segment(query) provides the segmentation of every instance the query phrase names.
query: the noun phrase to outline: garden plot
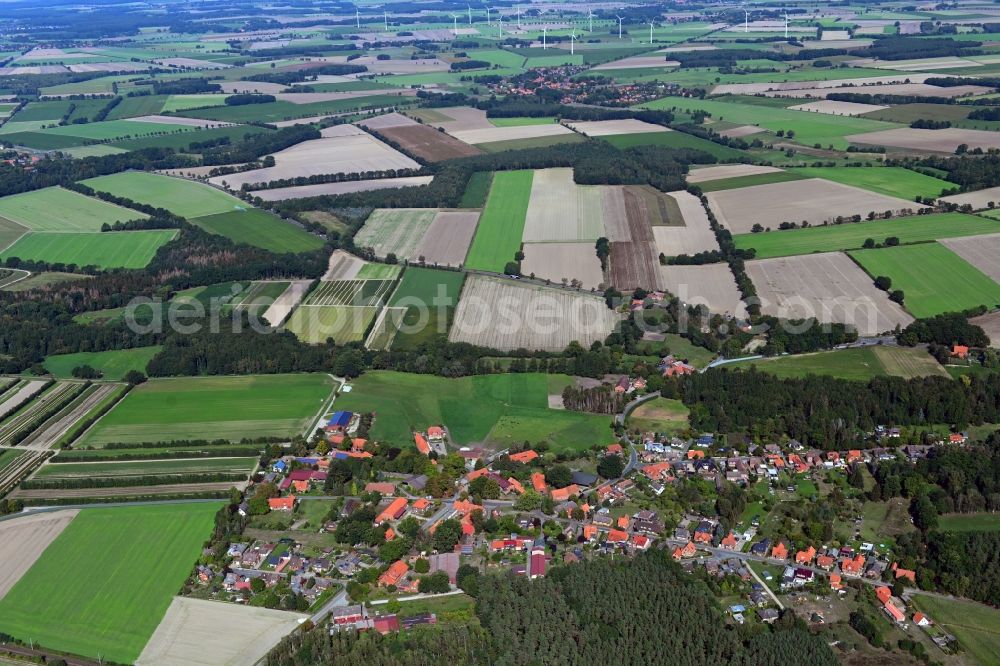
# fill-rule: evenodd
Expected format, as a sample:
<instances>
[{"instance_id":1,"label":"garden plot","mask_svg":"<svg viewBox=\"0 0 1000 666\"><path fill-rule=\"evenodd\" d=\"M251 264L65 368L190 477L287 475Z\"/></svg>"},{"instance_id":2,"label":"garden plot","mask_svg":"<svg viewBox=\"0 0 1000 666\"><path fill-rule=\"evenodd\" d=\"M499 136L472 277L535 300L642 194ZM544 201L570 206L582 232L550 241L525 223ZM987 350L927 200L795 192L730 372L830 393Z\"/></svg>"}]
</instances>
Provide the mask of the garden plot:
<instances>
[{"instance_id":1,"label":"garden plot","mask_svg":"<svg viewBox=\"0 0 1000 666\"><path fill-rule=\"evenodd\" d=\"M405 177L351 181L268 189L253 192L253 196L269 202L329 195L335 195L382 189L423 186L431 183L433 176L415 176Z\"/></svg>"},{"instance_id":2,"label":"garden plot","mask_svg":"<svg viewBox=\"0 0 1000 666\"><path fill-rule=\"evenodd\" d=\"M434 220L437 209L376 209L369 216L361 230L355 236L355 244L359 247L372 249L376 257L383 258L392 254L401 259L411 260L417 257L417 249Z\"/></svg>"},{"instance_id":3,"label":"garden plot","mask_svg":"<svg viewBox=\"0 0 1000 666\"><path fill-rule=\"evenodd\" d=\"M507 126L468 130L454 131L445 130L452 136L469 144L479 144L558 136L573 135L573 131L560 124L552 123L548 124Z\"/></svg>"},{"instance_id":4,"label":"garden plot","mask_svg":"<svg viewBox=\"0 0 1000 666\"><path fill-rule=\"evenodd\" d=\"M686 191L676 191L667 195L675 201L683 218L684 226L676 226L658 225L653 227L653 234L658 252L667 256L692 255L702 252L718 250L719 245L708 218L699 198Z\"/></svg>"},{"instance_id":5,"label":"garden plot","mask_svg":"<svg viewBox=\"0 0 1000 666\"><path fill-rule=\"evenodd\" d=\"M852 102L825 100L816 101L789 107L788 108L792 110L814 112L833 115L859 116L866 113L883 110L890 107L871 104L867 104Z\"/></svg>"},{"instance_id":6,"label":"garden plot","mask_svg":"<svg viewBox=\"0 0 1000 666\"><path fill-rule=\"evenodd\" d=\"M942 197L938 201L955 204L959 206L970 205L973 210L982 210L995 207L1000 204L1000 187L994 187L986 189ZM993 202L994 206L990 205Z\"/></svg>"},{"instance_id":7,"label":"garden plot","mask_svg":"<svg viewBox=\"0 0 1000 666\"><path fill-rule=\"evenodd\" d=\"M419 164L360 129L351 125L339 125L322 130L323 138L302 142L273 154L275 166L216 177L208 179L214 184L226 184L229 188L238 189L243 185L332 173L354 173L406 169L421 169Z\"/></svg>"},{"instance_id":8,"label":"garden plot","mask_svg":"<svg viewBox=\"0 0 1000 666\"><path fill-rule=\"evenodd\" d=\"M464 263L478 224L480 213L476 211L438 211L416 250L416 257L423 257L424 262L435 265L458 266Z\"/></svg>"},{"instance_id":9,"label":"garden plot","mask_svg":"<svg viewBox=\"0 0 1000 666\"><path fill-rule=\"evenodd\" d=\"M723 314L745 319L747 313L733 275L727 263L700 265L669 265L661 267L664 286L668 291L690 305L706 305L713 314Z\"/></svg>"},{"instance_id":10,"label":"garden plot","mask_svg":"<svg viewBox=\"0 0 1000 666\"><path fill-rule=\"evenodd\" d=\"M855 327L859 335L876 335L893 329L898 325L905 328L914 319L899 306L888 299L888 295L874 286L873 280L844 253L819 253L808 255L752 261L746 263L747 274L756 286L762 313L788 319L815 317L820 323L840 323Z\"/></svg>"},{"instance_id":11,"label":"garden plot","mask_svg":"<svg viewBox=\"0 0 1000 666\"><path fill-rule=\"evenodd\" d=\"M604 284L604 277L594 244L587 242L525 243L523 247L524 257L521 268L523 274L558 283L565 281L579 280L583 289L596 289Z\"/></svg>"},{"instance_id":12,"label":"garden plot","mask_svg":"<svg viewBox=\"0 0 1000 666\"><path fill-rule=\"evenodd\" d=\"M49 513L38 513L21 516L0 523L0 561L4 562L4 566L0 569L0 599L2 599L30 568L46 549L62 532L77 514L78 510L67 509Z\"/></svg>"},{"instance_id":13,"label":"garden plot","mask_svg":"<svg viewBox=\"0 0 1000 666\"><path fill-rule=\"evenodd\" d=\"M767 166L746 164L733 164L691 169L686 177L686 181L691 184L755 175L782 172L779 168ZM759 132L761 128L756 128Z\"/></svg>"},{"instance_id":14,"label":"garden plot","mask_svg":"<svg viewBox=\"0 0 1000 666\"><path fill-rule=\"evenodd\" d=\"M328 264L328 270L322 279L323 281L344 280L354 279L365 264L363 260L350 254L343 250L335 250L331 255Z\"/></svg>"},{"instance_id":15,"label":"garden plot","mask_svg":"<svg viewBox=\"0 0 1000 666\"><path fill-rule=\"evenodd\" d=\"M522 238L524 242L558 242L595 241L605 234L603 216L602 189L598 186L581 186L573 182L573 168L537 169L532 180L531 194Z\"/></svg>"},{"instance_id":16,"label":"garden plot","mask_svg":"<svg viewBox=\"0 0 1000 666\"><path fill-rule=\"evenodd\" d=\"M624 119L622 120L588 121L582 122L569 122L565 124L576 131L589 137L595 137L626 134L641 134L673 131L669 128L635 119Z\"/></svg>"},{"instance_id":17,"label":"garden plot","mask_svg":"<svg viewBox=\"0 0 1000 666\"><path fill-rule=\"evenodd\" d=\"M981 327L990 339L990 345L996 348L1000 348L1000 310L969 319L970 323Z\"/></svg>"},{"instance_id":18,"label":"garden plot","mask_svg":"<svg viewBox=\"0 0 1000 666\"><path fill-rule=\"evenodd\" d=\"M303 304L305 306L371 306L378 305L389 295L393 282L392 280L338 280L334 281L323 281L310 293Z\"/></svg>"},{"instance_id":19,"label":"garden plot","mask_svg":"<svg viewBox=\"0 0 1000 666\"><path fill-rule=\"evenodd\" d=\"M264 312L262 317L271 327L276 327L281 324L301 301L307 292L312 282L311 280L290 281L288 288L279 296L273 302Z\"/></svg>"},{"instance_id":20,"label":"garden plot","mask_svg":"<svg viewBox=\"0 0 1000 666\"><path fill-rule=\"evenodd\" d=\"M994 234L941 240L940 243L947 247L995 281L1000 284L1000 233Z\"/></svg>"},{"instance_id":21,"label":"garden plot","mask_svg":"<svg viewBox=\"0 0 1000 666\"><path fill-rule=\"evenodd\" d=\"M232 666L256 663L285 636L298 627L308 616L292 612L181 597L175 597L163 618L135 663L139 666L183 666L194 665L213 666L217 665Z\"/></svg>"},{"instance_id":22,"label":"garden plot","mask_svg":"<svg viewBox=\"0 0 1000 666\"><path fill-rule=\"evenodd\" d=\"M468 277L449 336L451 342L464 342L503 351L507 351L523 348L534 350L561 351L572 341L578 341L585 349L596 341L602 341L612 332L619 321L619 317L607 307L602 298L568 290L531 286L507 280L476 275Z\"/></svg>"},{"instance_id":23,"label":"garden plot","mask_svg":"<svg viewBox=\"0 0 1000 666\"><path fill-rule=\"evenodd\" d=\"M926 207L907 200L883 195L819 178L806 179L716 191L706 194L710 206L720 223L735 234L749 233L757 223L765 228L777 229L782 222L819 224L832 221L838 216L849 217L855 215L865 217L871 212L891 211L895 214L905 211L913 211Z\"/></svg>"},{"instance_id":24,"label":"garden plot","mask_svg":"<svg viewBox=\"0 0 1000 666\"><path fill-rule=\"evenodd\" d=\"M986 151L993 149L1000 149L1000 132L956 128L952 127L938 130L903 128L851 135L844 137L853 144L874 145L912 150L953 154L960 145L966 145L970 151L978 147Z\"/></svg>"}]
</instances>

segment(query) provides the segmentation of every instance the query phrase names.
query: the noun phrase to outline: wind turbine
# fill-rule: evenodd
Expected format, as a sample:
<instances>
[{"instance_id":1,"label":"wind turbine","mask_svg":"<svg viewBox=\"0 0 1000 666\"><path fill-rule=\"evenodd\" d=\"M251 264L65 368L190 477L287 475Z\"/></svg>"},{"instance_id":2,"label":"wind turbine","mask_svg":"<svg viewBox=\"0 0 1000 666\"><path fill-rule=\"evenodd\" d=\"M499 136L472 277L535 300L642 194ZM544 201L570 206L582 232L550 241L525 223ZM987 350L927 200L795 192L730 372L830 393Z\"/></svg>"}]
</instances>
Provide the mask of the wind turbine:
<instances>
[{"instance_id":1,"label":"wind turbine","mask_svg":"<svg viewBox=\"0 0 1000 666\"><path fill-rule=\"evenodd\" d=\"M453 34L457 37L458 34L457 29L457 21L458 15L456 14L450 14L453 19Z\"/></svg>"},{"instance_id":2,"label":"wind turbine","mask_svg":"<svg viewBox=\"0 0 1000 666\"><path fill-rule=\"evenodd\" d=\"M384 10L384 21L385 31L388 32L389 30L388 25L387 12L388 11Z\"/></svg>"},{"instance_id":3,"label":"wind turbine","mask_svg":"<svg viewBox=\"0 0 1000 666\"><path fill-rule=\"evenodd\" d=\"M748 25L750 12L744 8L745 16L745 33L748 33Z\"/></svg>"},{"instance_id":4,"label":"wind turbine","mask_svg":"<svg viewBox=\"0 0 1000 666\"><path fill-rule=\"evenodd\" d=\"M502 25L503 15L498 12L498 39L502 41Z\"/></svg>"},{"instance_id":5,"label":"wind turbine","mask_svg":"<svg viewBox=\"0 0 1000 666\"><path fill-rule=\"evenodd\" d=\"M787 41L788 37L788 19L787 10L784 15L784 37Z\"/></svg>"},{"instance_id":6,"label":"wind turbine","mask_svg":"<svg viewBox=\"0 0 1000 666\"><path fill-rule=\"evenodd\" d=\"M521 27L521 10L520 5L516 5L517 22L517 26L519 30Z\"/></svg>"},{"instance_id":7,"label":"wind turbine","mask_svg":"<svg viewBox=\"0 0 1000 666\"><path fill-rule=\"evenodd\" d=\"M652 46L653 42L653 29L654 25L652 21L649 23L650 31L650 43Z\"/></svg>"},{"instance_id":8,"label":"wind turbine","mask_svg":"<svg viewBox=\"0 0 1000 666\"><path fill-rule=\"evenodd\" d=\"M468 10L468 21L469 25L471 25L473 20L472 15L471 4L467 4Z\"/></svg>"},{"instance_id":9,"label":"wind turbine","mask_svg":"<svg viewBox=\"0 0 1000 666\"><path fill-rule=\"evenodd\" d=\"M360 31L360 14L359 9L356 9L356 19L357 27Z\"/></svg>"},{"instance_id":10,"label":"wind turbine","mask_svg":"<svg viewBox=\"0 0 1000 666\"><path fill-rule=\"evenodd\" d=\"M616 15L616 17L619 23L619 39L622 39L622 23L624 18L625 17Z\"/></svg>"},{"instance_id":11,"label":"wind turbine","mask_svg":"<svg viewBox=\"0 0 1000 666\"><path fill-rule=\"evenodd\" d=\"M593 28L593 19L595 15L592 11L593 10L588 10L589 28L589 32L591 32L592 34Z\"/></svg>"},{"instance_id":12,"label":"wind turbine","mask_svg":"<svg viewBox=\"0 0 1000 666\"><path fill-rule=\"evenodd\" d=\"M576 37L575 30L570 34L571 40L571 55L575 54L574 53L574 49L575 41Z\"/></svg>"},{"instance_id":13,"label":"wind turbine","mask_svg":"<svg viewBox=\"0 0 1000 666\"><path fill-rule=\"evenodd\" d=\"M490 8L487 4L485 8L486 9L486 13L487 23L488 25L491 21L490 20Z\"/></svg>"},{"instance_id":14,"label":"wind turbine","mask_svg":"<svg viewBox=\"0 0 1000 666\"><path fill-rule=\"evenodd\" d=\"M542 42L542 46L543 50L546 50L547 46L546 36L547 34L547 27L543 27L542 30L543 35L541 36L543 37Z\"/></svg>"}]
</instances>

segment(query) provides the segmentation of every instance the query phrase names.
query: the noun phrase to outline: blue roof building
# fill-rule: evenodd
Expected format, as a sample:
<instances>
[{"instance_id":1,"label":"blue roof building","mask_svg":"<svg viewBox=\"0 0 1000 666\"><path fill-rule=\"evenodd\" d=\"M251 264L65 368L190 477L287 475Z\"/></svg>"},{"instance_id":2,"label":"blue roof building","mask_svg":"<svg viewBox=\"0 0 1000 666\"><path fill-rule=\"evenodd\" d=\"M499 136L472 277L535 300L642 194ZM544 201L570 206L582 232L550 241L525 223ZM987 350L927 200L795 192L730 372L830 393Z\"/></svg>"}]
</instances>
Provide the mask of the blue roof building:
<instances>
[{"instance_id":1,"label":"blue roof building","mask_svg":"<svg viewBox=\"0 0 1000 666\"><path fill-rule=\"evenodd\" d=\"M328 423L328 426L346 428L350 423L353 416L353 412L343 411L336 411Z\"/></svg>"}]
</instances>

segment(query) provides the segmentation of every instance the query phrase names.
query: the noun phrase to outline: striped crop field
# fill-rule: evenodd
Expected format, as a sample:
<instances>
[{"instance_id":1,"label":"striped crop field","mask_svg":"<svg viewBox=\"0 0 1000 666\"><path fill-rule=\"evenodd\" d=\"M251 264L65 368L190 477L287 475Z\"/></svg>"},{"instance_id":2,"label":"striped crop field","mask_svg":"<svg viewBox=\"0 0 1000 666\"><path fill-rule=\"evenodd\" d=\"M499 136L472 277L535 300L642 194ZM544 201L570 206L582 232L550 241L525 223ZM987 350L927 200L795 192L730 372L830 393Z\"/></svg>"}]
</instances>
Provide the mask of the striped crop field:
<instances>
[{"instance_id":1,"label":"striped crop field","mask_svg":"<svg viewBox=\"0 0 1000 666\"><path fill-rule=\"evenodd\" d=\"M393 281L387 280L336 280L338 281L321 282L317 288L309 294L304 304L318 306L346 305L357 306L369 306L377 304L389 296Z\"/></svg>"}]
</instances>

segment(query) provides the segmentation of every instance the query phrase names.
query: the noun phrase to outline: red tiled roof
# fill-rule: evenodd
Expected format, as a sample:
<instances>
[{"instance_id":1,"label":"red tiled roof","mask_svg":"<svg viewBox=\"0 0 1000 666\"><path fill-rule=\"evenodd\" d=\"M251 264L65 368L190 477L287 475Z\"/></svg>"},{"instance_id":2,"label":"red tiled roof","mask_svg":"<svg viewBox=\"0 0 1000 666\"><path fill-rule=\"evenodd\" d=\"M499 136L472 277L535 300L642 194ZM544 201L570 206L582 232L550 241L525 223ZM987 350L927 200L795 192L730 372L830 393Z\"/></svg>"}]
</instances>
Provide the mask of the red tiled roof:
<instances>
[{"instance_id":1,"label":"red tiled roof","mask_svg":"<svg viewBox=\"0 0 1000 666\"><path fill-rule=\"evenodd\" d=\"M397 560L396 562L392 563L386 571L379 577L379 584L384 586L395 585L405 575L409 568L407 564L401 560Z\"/></svg>"},{"instance_id":2,"label":"red tiled roof","mask_svg":"<svg viewBox=\"0 0 1000 666\"><path fill-rule=\"evenodd\" d=\"M295 496L293 495L281 498L269 498L268 502L270 510L291 510L294 508Z\"/></svg>"},{"instance_id":3,"label":"red tiled roof","mask_svg":"<svg viewBox=\"0 0 1000 666\"><path fill-rule=\"evenodd\" d=\"M623 543L628 540L628 536L626 532L619 530L611 529L608 535L608 541L614 543Z\"/></svg>"},{"instance_id":4,"label":"red tiled roof","mask_svg":"<svg viewBox=\"0 0 1000 666\"><path fill-rule=\"evenodd\" d=\"M553 489L551 492L551 496L554 501L559 502L567 500L572 495L579 494L579 486L572 484L571 485L561 489Z\"/></svg>"},{"instance_id":5,"label":"red tiled roof","mask_svg":"<svg viewBox=\"0 0 1000 666\"><path fill-rule=\"evenodd\" d=\"M526 464L538 458L539 454L535 451L530 449L525 451L510 455L510 460L517 463Z\"/></svg>"},{"instance_id":6,"label":"red tiled roof","mask_svg":"<svg viewBox=\"0 0 1000 666\"><path fill-rule=\"evenodd\" d=\"M543 493L547 491L547 487L544 479L544 475L540 472L532 473L530 478L533 486L534 490L540 493Z\"/></svg>"},{"instance_id":7,"label":"red tiled roof","mask_svg":"<svg viewBox=\"0 0 1000 666\"><path fill-rule=\"evenodd\" d=\"M389 520L394 520L400 517L404 511L408 503L407 498L399 497L393 500L378 516L375 521L376 525Z\"/></svg>"},{"instance_id":8,"label":"red tiled roof","mask_svg":"<svg viewBox=\"0 0 1000 666\"><path fill-rule=\"evenodd\" d=\"M429 454L431 450L429 445L426 439L419 433L414 433L414 439L417 450L422 454L427 455Z\"/></svg>"},{"instance_id":9,"label":"red tiled roof","mask_svg":"<svg viewBox=\"0 0 1000 666\"><path fill-rule=\"evenodd\" d=\"M771 557L775 559L779 559L783 560L788 558L788 554L787 548L781 541L772 548Z\"/></svg>"}]
</instances>

